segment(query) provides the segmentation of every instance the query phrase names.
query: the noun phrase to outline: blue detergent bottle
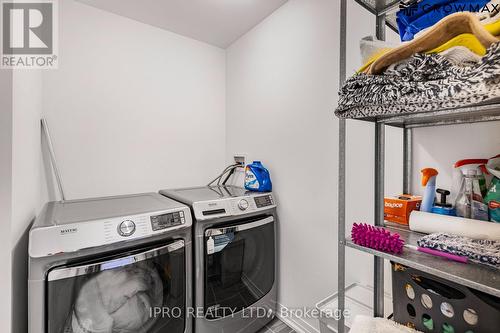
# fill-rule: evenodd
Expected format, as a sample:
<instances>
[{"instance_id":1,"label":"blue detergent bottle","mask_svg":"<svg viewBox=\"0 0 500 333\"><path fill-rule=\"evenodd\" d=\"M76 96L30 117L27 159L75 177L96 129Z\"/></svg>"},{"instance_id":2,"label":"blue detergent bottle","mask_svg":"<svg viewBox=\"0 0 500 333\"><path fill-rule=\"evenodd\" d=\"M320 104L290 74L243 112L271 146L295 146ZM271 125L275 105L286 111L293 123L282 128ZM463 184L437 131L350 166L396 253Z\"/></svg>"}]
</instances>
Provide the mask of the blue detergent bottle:
<instances>
[{"instance_id":1,"label":"blue detergent bottle","mask_svg":"<svg viewBox=\"0 0 500 333\"><path fill-rule=\"evenodd\" d=\"M245 188L250 191L264 192L268 192L272 191L272 184L269 171L264 167L260 161L254 161L253 163L246 166L245 171Z\"/></svg>"}]
</instances>

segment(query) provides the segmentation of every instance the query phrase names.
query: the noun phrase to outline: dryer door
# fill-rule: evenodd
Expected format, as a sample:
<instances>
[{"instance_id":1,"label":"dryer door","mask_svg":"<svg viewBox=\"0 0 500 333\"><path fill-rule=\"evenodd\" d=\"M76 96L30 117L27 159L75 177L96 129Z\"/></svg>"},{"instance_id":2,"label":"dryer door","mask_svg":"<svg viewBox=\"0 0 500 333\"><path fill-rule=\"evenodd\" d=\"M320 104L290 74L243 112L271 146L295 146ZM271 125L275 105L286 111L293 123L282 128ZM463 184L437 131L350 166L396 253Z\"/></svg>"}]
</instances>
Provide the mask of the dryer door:
<instances>
[{"instance_id":1,"label":"dryer door","mask_svg":"<svg viewBox=\"0 0 500 333\"><path fill-rule=\"evenodd\" d=\"M274 218L269 215L251 220L244 220L227 227L205 229L205 318L212 320L228 316L247 308L265 296L272 289L275 279L275 239Z\"/></svg>"},{"instance_id":2,"label":"dryer door","mask_svg":"<svg viewBox=\"0 0 500 333\"><path fill-rule=\"evenodd\" d=\"M47 333L162 333L166 332L179 333L184 332L186 312L186 283L185 244L182 239L161 247L129 253L126 255L110 257L103 260L84 263L79 265L59 267L49 271L47 278Z\"/></svg>"}]
</instances>

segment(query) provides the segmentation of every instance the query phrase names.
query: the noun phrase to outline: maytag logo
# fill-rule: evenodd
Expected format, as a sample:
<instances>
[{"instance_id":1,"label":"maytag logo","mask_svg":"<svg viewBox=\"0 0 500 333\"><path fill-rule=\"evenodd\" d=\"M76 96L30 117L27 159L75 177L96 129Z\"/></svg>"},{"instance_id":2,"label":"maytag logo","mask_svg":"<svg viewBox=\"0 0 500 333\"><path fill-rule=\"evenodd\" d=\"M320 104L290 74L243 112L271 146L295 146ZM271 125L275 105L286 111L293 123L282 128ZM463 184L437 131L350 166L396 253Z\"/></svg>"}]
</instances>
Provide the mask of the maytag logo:
<instances>
[{"instance_id":1,"label":"maytag logo","mask_svg":"<svg viewBox=\"0 0 500 333\"><path fill-rule=\"evenodd\" d=\"M61 229L60 232L61 235L72 234L77 232L79 230L76 228L69 228L65 229Z\"/></svg>"}]
</instances>

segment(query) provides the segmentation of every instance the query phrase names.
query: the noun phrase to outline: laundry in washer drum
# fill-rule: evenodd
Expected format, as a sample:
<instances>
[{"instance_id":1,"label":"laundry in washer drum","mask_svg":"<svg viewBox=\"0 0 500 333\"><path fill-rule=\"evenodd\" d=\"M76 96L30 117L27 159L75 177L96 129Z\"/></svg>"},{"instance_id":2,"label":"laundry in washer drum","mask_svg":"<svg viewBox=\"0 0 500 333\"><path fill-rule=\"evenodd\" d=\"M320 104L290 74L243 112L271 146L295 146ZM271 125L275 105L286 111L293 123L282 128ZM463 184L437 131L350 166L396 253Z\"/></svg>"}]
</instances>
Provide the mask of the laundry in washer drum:
<instances>
[{"instance_id":1,"label":"laundry in washer drum","mask_svg":"<svg viewBox=\"0 0 500 333\"><path fill-rule=\"evenodd\" d=\"M73 310L67 319L63 333L146 333L156 323L156 318L150 316L150 308L163 306L163 285L158 271L146 263L140 263L135 265L126 266L121 268L103 271L88 279L82 286L78 293Z\"/></svg>"}]
</instances>

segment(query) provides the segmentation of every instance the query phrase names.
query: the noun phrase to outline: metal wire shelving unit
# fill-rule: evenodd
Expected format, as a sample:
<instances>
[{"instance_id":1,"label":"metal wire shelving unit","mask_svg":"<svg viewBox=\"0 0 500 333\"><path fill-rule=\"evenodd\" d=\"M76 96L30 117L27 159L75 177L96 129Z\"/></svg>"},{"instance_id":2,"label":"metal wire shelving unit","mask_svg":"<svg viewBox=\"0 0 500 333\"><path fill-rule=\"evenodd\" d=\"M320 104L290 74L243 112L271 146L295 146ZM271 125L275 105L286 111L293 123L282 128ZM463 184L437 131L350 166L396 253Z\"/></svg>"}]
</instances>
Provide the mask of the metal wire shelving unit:
<instances>
[{"instance_id":1,"label":"metal wire shelving unit","mask_svg":"<svg viewBox=\"0 0 500 333\"><path fill-rule=\"evenodd\" d=\"M345 307L345 248L349 247L373 255L374 259L374 301L373 308L375 317L384 317L384 260L389 260L436 275L443 278L495 296L500 297L500 271L481 265L464 265L406 249L402 255L394 255L358 246L346 237L346 216L345 211L346 195L346 119L339 119L339 170L338 203L338 308L342 314ZM423 235L410 231L384 225L384 176L385 146L385 126L395 126L403 129L403 189L404 193L411 193L412 166L412 129L420 127L440 126L500 120L500 95L499 99L487 104L470 106L465 105L459 108L385 117L365 118L357 120L374 122L375 126L375 161L374 165L375 183L375 208L374 225L379 226L384 226L392 232L398 232L405 240L407 244L416 245L416 241ZM378 39L385 40L386 25L397 32L395 16L399 4L399 0L354 0L360 5L376 16L376 34ZM347 0L340 0L341 33L340 40L340 86L346 79ZM338 332L342 333L346 332L345 319L343 315L339 319Z\"/></svg>"}]
</instances>

